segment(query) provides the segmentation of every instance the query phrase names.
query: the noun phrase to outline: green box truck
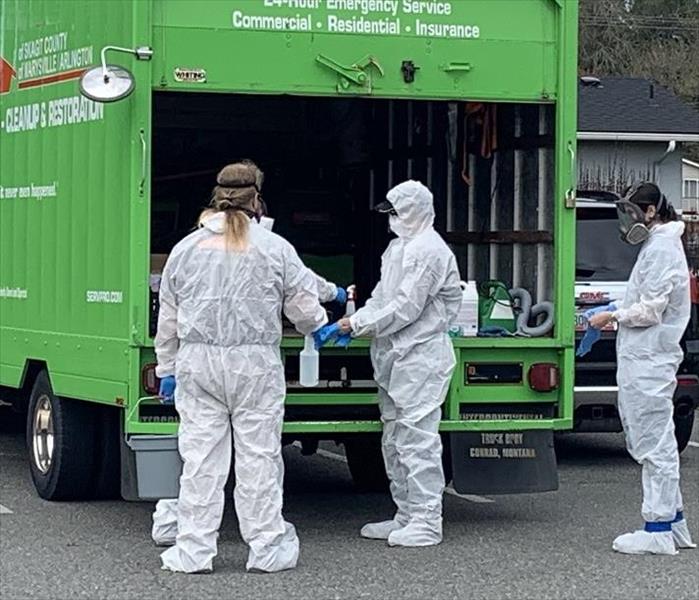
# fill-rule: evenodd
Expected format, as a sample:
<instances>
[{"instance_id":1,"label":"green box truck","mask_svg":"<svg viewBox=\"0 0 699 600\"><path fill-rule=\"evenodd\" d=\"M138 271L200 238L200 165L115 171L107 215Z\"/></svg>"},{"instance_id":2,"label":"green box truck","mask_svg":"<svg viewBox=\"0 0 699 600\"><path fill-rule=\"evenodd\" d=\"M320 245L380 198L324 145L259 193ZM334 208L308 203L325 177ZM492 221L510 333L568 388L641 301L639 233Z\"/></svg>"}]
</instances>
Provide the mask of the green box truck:
<instances>
[{"instance_id":1,"label":"green box truck","mask_svg":"<svg viewBox=\"0 0 699 600\"><path fill-rule=\"evenodd\" d=\"M577 0L31 0L0 0L0 397L27 411L27 438L32 477L40 496L51 499L121 496L128 499L152 497L138 481L156 474L177 478L171 450L177 429L177 412L156 402L153 341L157 315L157 280L167 253L192 227L209 194L217 169L236 158L251 157L266 170L265 197L276 220L275 230L292 242L309 266L342 285L357 284L359 306L378 279L380 256L390 237L385 223L370 213L391 186L407 178L421 179L435 194L438 230L454 249L464 281L499 280L555 304L555 329L545 337L454 337L457 365L443 412L444 462L458 492L486 493L551 490L557 486L553 431L571 428L574 357L575 207L573 173L575 153ZM312 453L321 439L342 442L353 478L361 487L377 487L385 481L380 452L380 424L367 340L357 340L348 350L328 348L321 352L321 385L307 390L298 385L298 354L303 341L290 330L282 342L288 385L284 439ZM90 94L87 72L105 59L112 102Z\"/></svg>"}]
</instances>

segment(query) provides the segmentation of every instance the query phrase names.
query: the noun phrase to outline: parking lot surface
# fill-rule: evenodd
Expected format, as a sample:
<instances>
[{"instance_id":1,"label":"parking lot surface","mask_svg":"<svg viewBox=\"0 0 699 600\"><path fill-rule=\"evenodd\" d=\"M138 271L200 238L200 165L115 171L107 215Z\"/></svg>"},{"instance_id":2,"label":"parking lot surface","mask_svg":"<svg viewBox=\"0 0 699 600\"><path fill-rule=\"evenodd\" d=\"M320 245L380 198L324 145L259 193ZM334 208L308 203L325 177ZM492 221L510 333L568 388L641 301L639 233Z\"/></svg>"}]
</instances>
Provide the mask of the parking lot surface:
<instances>
[{"instance_id":1,"label":"parking lot surface","mask_svg":"<svg viewBox=\"0 0 699 600\"><path fill-rule=\"evenodd\" d=\"M329 448L320 455L304 458L294 446L286 448L285 517L296 525L301 541L301 559L297 570L273 575L247 574L244 570L246 549L239 536L230 500L219 539L219 555L212 575L183 575L160 571L159 552L149 538L153 503L102 502L54 503L43 501L35 493L29 475L21 423L4 409L0 414L0 596L5 600L31 598L188 599L239 598L243 599L466 598L694 599L699 597L699 551L686 551L675 557L618 555L610 549L615 535L640 527L640 468L626 455L622 435L565 435L557 441L560 470L560 491L546 494L463 498L450 493L445 496L444 542L438 547L419 549L390 548L382 542L362 540L357 533L364 522L390 517L393 505L387 495L355 493L344 461ZM699 435L682 456L683 491L694 538L699 538Z\"/></svg>"}]
</instances>

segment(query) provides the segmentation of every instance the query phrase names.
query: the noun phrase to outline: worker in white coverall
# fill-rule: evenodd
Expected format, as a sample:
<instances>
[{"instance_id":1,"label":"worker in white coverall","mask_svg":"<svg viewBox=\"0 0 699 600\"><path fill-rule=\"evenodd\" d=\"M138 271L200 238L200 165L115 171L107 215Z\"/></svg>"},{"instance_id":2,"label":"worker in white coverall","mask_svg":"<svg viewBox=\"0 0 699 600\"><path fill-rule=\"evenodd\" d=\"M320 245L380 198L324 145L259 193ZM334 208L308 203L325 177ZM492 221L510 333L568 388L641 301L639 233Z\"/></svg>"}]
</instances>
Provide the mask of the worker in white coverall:
<instances>
[{"instance_id":1,"label":"worker in white coverall","mask_svg":"<svg viewBox=\"0 0 699 600\"><path fill-rule=\"evenodd\" d=\"M643 183L632 186L618 204L622 239L631 243L643 243L630 277L623 303L610 312L603 312L590 318L590 326L601 328L614 321L618 323L617 356L618 408L625 433L629 454L642 465L642 482L643 492L642 515L645 522L644 529L617 537L612 545L615 551L630 554L677 554L677 549L694 548L684 515L680 484L679 453L674 433L673 402L677 371L684 357L680 343L690 318L689 272L681 239L684 228L671 205L655 184Z\"/></svg>"},{"instance_id":2,"label":"worker in white coverall","mask_svg":"<svg viewBox=\"0 0 699 600\"><path fill-rule=\"evenodd\" d=\"M152 537L156 544L163 546L174 545L178 530L177 521L177 499L163 499L158 502L153 517ZM257 211L259 215L259 225L271 232L275 221L267 215L267 208L261 196L261 191L264 181L264 173L253 161L246 159L238 163L249 167L255 174L255 186L258 193L257 200ZM312 272L316 284L320 303L327 303L336 302L342 305L346 304L347 298L347 290L328 281L322 277ZM207 211L202 216L200 227L213 214Z\"/></svg>"},{"instance_id":3,"label":"worker in white coverall","mask_svg":"<svg viewBox=\"0 0 699 600\"><path fill-rule=\"evenodd\" d=\"M392 496L397 508L394 519L365 525L360 532L363 537L388 540L391 546L430 546L442 541L442 496L445 483L442 464L442 445L438 429L441 418L441 406L446 396L455 364L453 346L447 332L460 307L462 296L459 273L454 255L433 227L435 214L432 193L418 181L405 181L388 192L386 201L377 206L376 210L389 213L389 226L398 237L390 243L382 258L381 277L368 302L352 316L339 322L340 331L358 336L374 336L371 351L383 427L382 448Z\"/></svg>"},{"instance_id":4,"label":"worker in white coverall","mask_svg":"<svg viewBox=\"0 0 699 600\"><path fill-rule=\"evenodd\" d=\"M257 193L254 171L246 163L226 166L218 175L211 206L199 228L174 247L164 269L160 293L160 312L155 347L158 361L157 374L167 390L174 389L175 403L180 417L179 446L183 467L176 510L169 510L168 501L161 501L154 516L154 534L164 534L155 542L176 544L161 555L163 568L187 573L211 571L224 507L224 487L229 473L231 454L231 424L235 453L235 503L241 534L249 549L247 569L272 572L296 567L300 545L294 527L282 518L283 463L281 453L281 433L284 409L285 379L279 348L282 334L281 309L303 335L312 334L328 320L318 301L318 284L290 244L257 223ZM165 537L168 530L177 532L174 539Z\"/></svg>"}]
</instances>

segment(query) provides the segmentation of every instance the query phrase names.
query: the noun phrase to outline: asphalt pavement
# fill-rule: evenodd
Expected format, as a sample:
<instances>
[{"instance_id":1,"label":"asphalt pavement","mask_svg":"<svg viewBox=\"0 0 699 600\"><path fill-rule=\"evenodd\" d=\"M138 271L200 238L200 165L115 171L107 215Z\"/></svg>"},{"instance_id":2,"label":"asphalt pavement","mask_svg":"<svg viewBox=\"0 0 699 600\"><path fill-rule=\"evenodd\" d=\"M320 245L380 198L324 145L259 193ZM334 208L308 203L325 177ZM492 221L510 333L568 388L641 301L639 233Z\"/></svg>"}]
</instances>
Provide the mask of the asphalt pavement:
<instances>
[{"instance_id":1,"label":"asphalt pavement","mask_svg":"<svg viewBox=\"0 0 699 600\"><path fill-rule=\"evenodd\" d=\"M30 480L21 426L5 409L0 410L0 599L11 600L28 598L93 599L321 599L388 598L579 599L699 599L699 551L686 551L675 557L617 555L610 549L614 536L640 526L640 468L626 455L622 435L570 435L559 439L560 491L545 494L462 498L451 494L445 495L444 543L436 547L421 549L390 548L383 542L362 540L358 534L362 523L391 516L392 504L386 495L355 493L343 460L326 450L322 454L304 458L297 447L286 447L285 517L297 526L301 542L301 558L297 570L273 575L245 574L246 549L239 536L231 501L223 522L213 575L183 575L160 571L159 551L149 539L152 504L119 502L49 503L38 498ZM681 457L685 508L694 537L699 539L699 436L695 430L694 442Z\"/></svg>"}]
</instances>

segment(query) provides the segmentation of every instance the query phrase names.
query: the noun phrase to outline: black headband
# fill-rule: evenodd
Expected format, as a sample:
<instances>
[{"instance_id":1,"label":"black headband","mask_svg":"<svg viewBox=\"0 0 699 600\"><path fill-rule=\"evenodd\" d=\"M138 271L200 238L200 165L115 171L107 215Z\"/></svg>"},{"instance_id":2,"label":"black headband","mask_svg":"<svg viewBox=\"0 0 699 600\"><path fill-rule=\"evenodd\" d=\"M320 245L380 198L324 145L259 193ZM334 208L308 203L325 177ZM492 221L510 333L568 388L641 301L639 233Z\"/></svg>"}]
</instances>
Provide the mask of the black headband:
<instances>
[{"instance_id":1,"label":"black headband","mask_svg":"<svg viewBox=\"0 0 699 600\"><path fill-rule=\"evenodd\" d=\"M254 187L257 192L259 192L259 189L256 183L245 183L247 184L239 183L228 183L224 184L220 183L216 183L218 187L229 189L242 189L247 188Z\"/></svg>"}]
</instances>

